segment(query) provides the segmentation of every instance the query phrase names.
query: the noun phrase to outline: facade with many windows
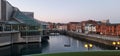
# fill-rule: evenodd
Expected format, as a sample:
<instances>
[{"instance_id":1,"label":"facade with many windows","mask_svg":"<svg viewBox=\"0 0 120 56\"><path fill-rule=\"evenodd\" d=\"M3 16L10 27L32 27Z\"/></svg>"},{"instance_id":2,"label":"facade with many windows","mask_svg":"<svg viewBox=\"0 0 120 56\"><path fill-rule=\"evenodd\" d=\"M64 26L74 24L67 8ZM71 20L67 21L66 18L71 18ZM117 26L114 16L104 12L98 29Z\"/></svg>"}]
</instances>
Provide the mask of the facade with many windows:
<instances>
[{"instance_id":1,"label":"facade with many windows","mask_svg":"<svg viewBox=\"0 0 120 56\"><path fill-rule=\"evenodd\" d=\"M8 2L5 0L0 0L0 12L1 10L0 17L0 31L18 31L31 30L38 30L39 27L40 29L40 23L37 22L33 17L33 16L30 17L26 15L17 8L13 6Z\"/></svg>"},{"instance_id":2,"label":"facade with many windows","mask_svg":"<svg viewBox=\"0 0 120 56\"><path fill-rule=\"evenodd\" d=\"M101 24L96 26L97 32L97 33L105 35L113 35L120 36L120 24Z\"/></svg>"}]
</instances>

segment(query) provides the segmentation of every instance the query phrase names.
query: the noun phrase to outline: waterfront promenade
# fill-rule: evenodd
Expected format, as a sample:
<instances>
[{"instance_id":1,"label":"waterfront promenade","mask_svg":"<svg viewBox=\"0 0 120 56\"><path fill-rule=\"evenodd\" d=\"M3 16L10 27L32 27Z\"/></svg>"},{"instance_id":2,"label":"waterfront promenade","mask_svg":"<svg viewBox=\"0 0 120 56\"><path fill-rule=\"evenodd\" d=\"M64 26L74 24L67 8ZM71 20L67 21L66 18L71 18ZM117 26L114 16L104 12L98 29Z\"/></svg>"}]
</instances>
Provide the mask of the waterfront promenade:
<instances>
[{"instance_id":1,"label":"waterfront promenade","mask_svg":"<svg viewBox=\"0 0 120 56\"><path fill-rule=\"evenodd\" d=\"M107 46L116 48L115 47L120 47L120 45L113 45L113 42L117 42L118 41L119 43L119 37L107 36L106 36L101 35L103 36L99 35L94 34L96 35L90 34L86 34L74 32L68 31L66 31L66 35L76 38L82 40L88 41L98 44L102 45L100 44ZM118 49L119 48L117 48L117 49Z\"/></svg>"},{"instance_id":2,"label":"waterfront promenade","mask_svg":"<svg viewBox=\"0 0 120 56\"><path fill-rule=\"evenodd\" d=\"M118 36L111 36L105 35L93 34L87 34L75 32L77 34L79 34L87 36L94 37L106 40L115 41L120 41L120 37Z\"/></svg>"}]
</instances>

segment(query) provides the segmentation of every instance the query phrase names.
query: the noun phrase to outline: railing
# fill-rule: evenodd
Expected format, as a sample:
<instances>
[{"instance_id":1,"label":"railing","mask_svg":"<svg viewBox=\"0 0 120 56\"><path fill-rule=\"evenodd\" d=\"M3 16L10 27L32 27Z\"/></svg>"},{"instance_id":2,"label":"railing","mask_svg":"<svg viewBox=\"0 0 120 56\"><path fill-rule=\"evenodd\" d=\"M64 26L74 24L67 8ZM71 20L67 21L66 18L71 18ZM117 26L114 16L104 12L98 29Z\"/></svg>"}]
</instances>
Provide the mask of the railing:
<instances>
[{"instance_id":1,"label":"railing","mask_svg":"<svg viewBox=\"0 0 120 56\"><path fill-rule=\"evenodd\" d=\"M30 36L37 35L41 35L41 31L35 30L27 30L25 31L20 31L22 37L23 36Z\"/></svg>"},{"instance_id":2,"label":"railing","mask_svg":"<svg viewBox=\"0 0 120 56\"><path fill-rule=\"evenodd\" d=\"M1 31L0 34L9 33L18 33L20 31Z\"/></svg>"}]
</instances>

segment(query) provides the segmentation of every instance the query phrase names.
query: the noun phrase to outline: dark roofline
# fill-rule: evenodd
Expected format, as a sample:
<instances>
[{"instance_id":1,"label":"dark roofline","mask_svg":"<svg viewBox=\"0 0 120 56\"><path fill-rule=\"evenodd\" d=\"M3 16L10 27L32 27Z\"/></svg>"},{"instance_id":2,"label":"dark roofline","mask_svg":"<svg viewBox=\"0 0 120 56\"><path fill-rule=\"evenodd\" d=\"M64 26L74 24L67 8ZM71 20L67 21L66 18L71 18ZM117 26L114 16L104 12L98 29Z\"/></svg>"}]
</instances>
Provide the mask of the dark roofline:
<instances>
[{"instance_id":1,"label":"dark roofline","mask_svg":"<svg viewBox=\"0 0 120 56\"><path fill-rule=\"evenodd\" d=\"M105 25L112 26L120 25L120 23L118 24L107 24Z\"/></svg>"},{"instance_id":2,"label":"dark roofline","mask_svg":"<svg viewBox=\"0 0 120 56\"><path fill-rule=\"evenodd\" d=\"M80 24L82 22L68 22L71 24Z\"/></svg>"}]
</instances>

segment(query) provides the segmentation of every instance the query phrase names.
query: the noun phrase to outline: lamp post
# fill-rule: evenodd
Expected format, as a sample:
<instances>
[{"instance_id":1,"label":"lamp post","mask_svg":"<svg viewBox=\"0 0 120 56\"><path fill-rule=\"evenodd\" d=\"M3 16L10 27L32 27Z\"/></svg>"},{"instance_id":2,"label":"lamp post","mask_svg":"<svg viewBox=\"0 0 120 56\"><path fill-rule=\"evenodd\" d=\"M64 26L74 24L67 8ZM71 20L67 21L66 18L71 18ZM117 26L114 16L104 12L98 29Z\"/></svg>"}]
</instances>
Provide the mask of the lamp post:
<instances>
[{"instance_id":1,"label":"lamp post","mask_svg":"<svg viewBox=\"0 0 120 56\"><path fill-rule=\"evenodd\" d=\"M89 49L93 47L93 44L86 44L83 46L88 49L89 52Z\"/></svg>"},{"instance_id":2,"label":"lamp post","mask_svg":"<svg viewBox=\"0 0 120 56\"><path fill-rule=\"evenodd\" d=\"M112 45L114 45L116 50L118 50L118 47L116 46L120 45L120 42L118 41L114 41L113 43L112 41Z\"/></svg>"}]
</instances>

